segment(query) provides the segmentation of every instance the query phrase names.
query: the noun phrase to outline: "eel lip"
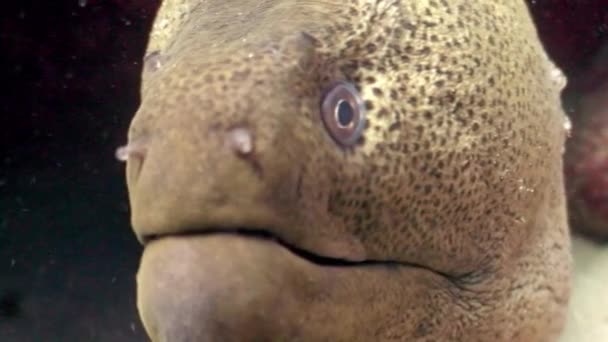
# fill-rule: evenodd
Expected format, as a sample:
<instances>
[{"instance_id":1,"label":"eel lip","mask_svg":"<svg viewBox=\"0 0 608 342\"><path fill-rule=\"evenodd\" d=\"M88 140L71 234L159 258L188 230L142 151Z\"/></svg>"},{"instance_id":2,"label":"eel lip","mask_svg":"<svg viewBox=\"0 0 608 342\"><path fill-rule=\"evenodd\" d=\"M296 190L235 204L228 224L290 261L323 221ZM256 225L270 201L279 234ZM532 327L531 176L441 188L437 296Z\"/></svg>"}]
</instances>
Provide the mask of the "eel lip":
<instances>
[{"instance_id":1,"label":"eel lip","mask_svg":"<svg viewBox=\"0 0 608 342\"><path fill-rule=\"evenodd\" d=\"M318 251L323 249L316 249L304 248L289 242L277 235L270 229L264 229L248 227L232 228L222 228L210 227L203 230L197 229L183 231L179 233L174 233L151 235L143 236L141 239L144 247L153 242L167 238L182 237L188 237L199 238L225 236L226 237L242 237L264 242L269 242L283 248L294 256L318 266L327 267L362 267L371 266L394 267L401 267L421 269L434 273L456 284L470 276L473 272L468 272L460 274L452 274L429 267L425 265L402 261L386 259L365 259L365 251L355 254L356 258L351 257L353 254L348 249L345 253L346 257L336 256L340 246L347 246L346 250L351 246L347 243L333 243L325 246L330 252L326 254Z\"/></svg>"},{"instance_id":2,"label":"eel lip","mask_svg":"<svg viewBox=\"0 0 608 342\"><path fill-rule=\"evenodd\" d=\"M299 240L295 243L274 232L281 231L271 227L247 226L223 227L219 226L197 226L190 229L182 229L178 231L157 234L137 235L140 241L146 249L151 242L168 238L183 238L242 237L252 239L258 242L268 242L284 249L294 256L317 266L332 267L368 267L372 266L422 269L436 274L448 280L457 285L474 275L476 271L450 272L433 268L424 264L414 263L404 260L385 258L380 259L368 258L364 246L360 240L348 235L328 237L311 236L307 239Z\"/></svg>"},{"instance_id":3,"label":"eel lip","mask_svg":"<svg viewBox=\"0 0 608 342\"><path fill-rule=\"evenodd\" d=\"M232 228L217 228L212 228L187 230L179 233L161 234L144 236L140 239L145 248L150 243L169 237L200 237L222 235L233 235L269 241L278 245L286 249L295 255L314 264L322 266L353 266L368 263L365 259L363 252L354 253L347 251L343 256L332 256L335 255L340 255L340 244L333 243L332 253L327 254L303 248L294 244L288 242L272 232L272 230L246 227Z\"/></svg>"}]
</instances>

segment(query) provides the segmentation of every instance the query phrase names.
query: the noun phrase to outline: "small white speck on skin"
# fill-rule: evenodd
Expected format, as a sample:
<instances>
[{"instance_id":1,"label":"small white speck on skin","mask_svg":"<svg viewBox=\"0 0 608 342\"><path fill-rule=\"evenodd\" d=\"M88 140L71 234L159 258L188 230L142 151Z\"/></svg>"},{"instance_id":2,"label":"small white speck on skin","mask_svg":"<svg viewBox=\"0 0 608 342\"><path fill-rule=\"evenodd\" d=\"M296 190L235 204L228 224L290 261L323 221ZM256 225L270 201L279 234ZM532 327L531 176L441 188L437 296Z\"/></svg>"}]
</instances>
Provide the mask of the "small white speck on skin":
<instances>
[{"instance_id":1,"label":"small white speck on skin","mask_svg":"<svg viewBox=\"0 0 608 342\"><path fill-rule=\"evenodd\" d=\"M572 126L572 124L570 118L566 115L564 115L564 122L563 126L566 133L566 136L569 137L571 136Z\"/></svg>"},{"instance_id":2,"label":"small white speck on skin","mask_svg":"<svg viewBox=\"0 0 608 342\"><path fill-rule=\"evenodd\" d=\"M518 190L520 191L524 191L530 193L534 193L535 191L534 189L530 187L525 184L525 180L523 179L519 179L518 181L519 185Z\"/></svg>"},{"instance_id":3,"label":"small white speck on skin","mask_svg":"<svg viewBox=\"0 0 608 342\"><path fill-rule=\"evenodd\" d=\"M563 72L554 62L548 55L545 55L548 67L548 76L551 81L556 86L561 90L565 88L568 82L568 80L566 76Z\"/></svg>"},{"instance_id":4,"label":"small white speck on skin","mask_svg":"<svg viewBox=\"0 0 608 342\"><path fill-rule=\"evenodd\" d=\"M241 127L237 127L232 129L228 131L228 144L237 152L244 155L249 154L253 151L253 140L251 132L248 128Z\"/></svg>"},{"instance_id":5,"label":"small white speck on skin","mask_svg":"<svg viewBox=\"0 0 608 342\"><path fill-rule=\"evenodd\" d=\"M150 66L152 70L159 70L162 66L162 62L161 64L160 58L155 58L153 61L151 66Z\"/></svg>"}]
</instances>

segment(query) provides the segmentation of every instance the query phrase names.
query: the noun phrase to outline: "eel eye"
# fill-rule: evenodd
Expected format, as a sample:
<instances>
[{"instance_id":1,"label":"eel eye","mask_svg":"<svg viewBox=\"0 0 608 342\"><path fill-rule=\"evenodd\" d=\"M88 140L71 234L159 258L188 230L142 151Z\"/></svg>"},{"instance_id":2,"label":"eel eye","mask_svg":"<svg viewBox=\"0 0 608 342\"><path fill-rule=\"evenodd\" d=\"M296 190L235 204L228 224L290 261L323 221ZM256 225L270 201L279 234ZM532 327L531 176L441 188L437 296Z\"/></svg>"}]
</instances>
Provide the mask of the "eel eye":
<instances>
[{"instance_id":1,"label":"eel eye","mask_svg":"<svg viewBox=\"0 0 608 342\"><path fill-rule=\"evenodd\" d=\"M325 126L332 138L339 144L345 147L351 146L358 142L362 134L365 123L365 108L361 97L358 92L352 84L344 82L337 82L331 86L329 90L325 93L321 106L321 115Z\"/></svg>"}]
</instances>

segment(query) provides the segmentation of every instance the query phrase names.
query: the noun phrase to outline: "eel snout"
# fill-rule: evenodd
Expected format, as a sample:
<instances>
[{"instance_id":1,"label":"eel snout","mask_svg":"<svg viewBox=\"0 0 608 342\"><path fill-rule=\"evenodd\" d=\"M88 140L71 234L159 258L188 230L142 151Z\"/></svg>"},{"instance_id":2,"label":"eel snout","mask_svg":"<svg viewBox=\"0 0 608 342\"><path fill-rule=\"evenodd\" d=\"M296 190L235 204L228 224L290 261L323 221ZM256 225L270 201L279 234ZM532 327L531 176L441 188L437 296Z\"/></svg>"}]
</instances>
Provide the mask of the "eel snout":
<instances>
[{"instance_id":1,"label":"eel snout","mask_svg":"<svg viewBox=\"0 0 608 342\"><path fill-rule=\"evenodd\" d=\"M368 267L348 267L316 264L291 252L285 247L270 240L235 234L213 234L193 237L168 237L150 242L145 249L137 276L139 313L153 341L364 341L382 340L404 325L416 327L426 317L412 317L406 321L396 313L422 310L439 297L446 307L450 300L440 288L450 285L448 281L431 272L416 268ZM397 299L404 294L420 300L404 302Z\"/></svg>"},{"instance_id":2,"label":"eel snout","mask_svg":"<svg viewBox=\"0 0 608 342\"><path fill-rule=\"evenodd\" d=\"M296 310L296 305L287 293L280 295L281 291L292 292L283 282L293 277L293 271L275 260L289 255L279 245L263 240L234 235L211 235L203 237L170 237L156 240L148 244L144 252L137 277L138 287L138 308L147 330L155 341L225 341L266 340L295 333L286 324L290 310L284 310L286 306ZM286 264L294 263L296 259L289 259Z\"/></svg>"}]
</instances>

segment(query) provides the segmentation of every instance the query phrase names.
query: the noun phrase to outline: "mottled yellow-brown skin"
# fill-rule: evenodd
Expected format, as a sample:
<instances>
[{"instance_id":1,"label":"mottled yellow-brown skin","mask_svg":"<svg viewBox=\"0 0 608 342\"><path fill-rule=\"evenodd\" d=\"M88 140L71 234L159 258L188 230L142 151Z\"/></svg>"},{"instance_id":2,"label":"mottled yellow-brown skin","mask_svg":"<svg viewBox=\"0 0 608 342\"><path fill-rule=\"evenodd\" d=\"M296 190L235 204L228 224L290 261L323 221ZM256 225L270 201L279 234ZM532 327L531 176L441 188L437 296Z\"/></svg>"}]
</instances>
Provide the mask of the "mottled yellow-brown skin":
<instances>
[{"instance_id":1,"label":"mottled yellow-brown skin","mask_svg":"<svg viewBox=\"0 0 608 342\"><path fill-rule=\"evenodd\" d=\"M141 106L129 130L129 144L134 152L128 160L127 175L134 231L146 245L138 274L138 309L152 341L553 341L562 329L569 295L571 262L562 173L562 153L565 138L556 69L545 54L523 1L507 0L328 1L268 0L166 0L157 16L143 78ZM320 106L323 92L337 79L352 82L360 91L367 109L368 124L359 143L346 149L335 143L321 121ZM230 141L235 128L252 133L252 152L239 154ZM234 233L236 229L267 234Z\"/></svg>"}]
</instances>

